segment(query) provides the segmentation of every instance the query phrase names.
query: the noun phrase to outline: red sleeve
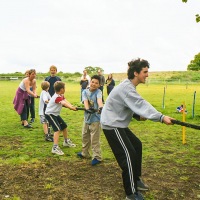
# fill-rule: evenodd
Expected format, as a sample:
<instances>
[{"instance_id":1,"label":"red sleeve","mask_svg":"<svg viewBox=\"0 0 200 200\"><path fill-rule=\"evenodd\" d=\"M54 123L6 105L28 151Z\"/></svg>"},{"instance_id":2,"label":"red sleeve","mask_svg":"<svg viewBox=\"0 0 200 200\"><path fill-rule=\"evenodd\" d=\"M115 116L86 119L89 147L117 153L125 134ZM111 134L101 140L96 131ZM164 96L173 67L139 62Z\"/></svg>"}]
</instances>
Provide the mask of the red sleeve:
<instances>
[{"instance_id":1,"label":"red sleeve","mask_svg":"<svg viewBox=\"0 0 200 200\"><path fill-rule=\"evenodd\" d=\"M55 99L55 103L59 103L66 98L63 97L65 96L60 96Z\"/></svg>"}]
</instances>

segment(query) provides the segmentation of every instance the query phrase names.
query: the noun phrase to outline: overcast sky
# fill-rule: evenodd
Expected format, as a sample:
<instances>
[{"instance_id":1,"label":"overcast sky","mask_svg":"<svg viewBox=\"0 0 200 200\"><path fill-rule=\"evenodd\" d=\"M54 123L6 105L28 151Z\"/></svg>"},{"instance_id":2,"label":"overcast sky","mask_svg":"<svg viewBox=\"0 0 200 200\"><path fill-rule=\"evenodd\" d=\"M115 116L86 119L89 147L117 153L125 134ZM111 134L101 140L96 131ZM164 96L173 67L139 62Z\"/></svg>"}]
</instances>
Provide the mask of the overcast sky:
<instances>
[{"instance_id":1,"label":"overcast sky","mask_svg":"<svg viewBox=\"0 0 200 200\"><path fill-rule=\"evenodd\" d=\"M150 64L150 71L185 71L189 63L200 50L200 23L196 23L195 18L195 14L200 13L200 0L189 0L186 4L179 0L0 0L0 73L9 73L19 71L24 73L26 69L34 68L39 72L48 72L50 65L57 65L58 71L69 72L82 72L85 67L90 66L103 68L105 73L126 72L127 68L127 63L132 59L139 57L148 60Z\"/></svg>"}]
</instances>

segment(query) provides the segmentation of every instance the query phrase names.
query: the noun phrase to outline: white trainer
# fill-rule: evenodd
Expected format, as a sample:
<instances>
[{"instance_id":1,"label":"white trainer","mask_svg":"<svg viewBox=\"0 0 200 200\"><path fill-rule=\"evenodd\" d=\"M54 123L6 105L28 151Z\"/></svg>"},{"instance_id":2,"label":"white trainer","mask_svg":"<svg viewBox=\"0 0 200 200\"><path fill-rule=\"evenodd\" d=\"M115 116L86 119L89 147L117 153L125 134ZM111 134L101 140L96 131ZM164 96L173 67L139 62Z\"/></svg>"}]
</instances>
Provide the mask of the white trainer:
<instances>
[{"instance_id":1,"label":"white trainer","mask_svg":"<svg viewBox=\"0 0 200 200\"><path fill-rule=\"evenodd\" d=\"M52 153L55 154L60 155L64 155L64 153L60 148L58 145L55 149L53 146L52 151Z\"/></svg>"},{"instance_id":2,"label":"white trainer","mask_svg":"<svg viewBox=\"0 0 200 200\"><path fill-rule=\"evenodd\" d=\"M68 147L76 147L76 145L70 140L72 139L67 139L67 143L64 139L63 146Z\"/></svg>"}]
</instances>

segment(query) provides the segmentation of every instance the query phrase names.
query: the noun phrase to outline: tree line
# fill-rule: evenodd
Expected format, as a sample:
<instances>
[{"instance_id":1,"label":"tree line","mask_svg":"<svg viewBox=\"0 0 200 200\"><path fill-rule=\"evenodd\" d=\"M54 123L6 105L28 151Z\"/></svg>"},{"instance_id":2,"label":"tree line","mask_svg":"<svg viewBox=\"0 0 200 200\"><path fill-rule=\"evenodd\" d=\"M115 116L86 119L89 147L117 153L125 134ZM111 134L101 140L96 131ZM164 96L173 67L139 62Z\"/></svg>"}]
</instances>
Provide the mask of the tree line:
<instances>
[{"instance_id":1,"label":"tree line","mask_svg":"<svg viewBox=\"0 0 200 200\"><path fill-rule=\"evenodd\" d=\"M57 73L57 76L65 78L72 78L81 77L82 75L82 73L78 72L72 73L66 72L66 73L61 71ZM88 74L91 76L95 74L97 74L97 73L99 69L103 72L104 70L100 67L95 67L90 66L83 68L86 69ZM9 76L10 77L21 77L25 76L24 72L16 72L12 73L6 73L0 74L1 76L5 77ZM44 73L38 72L37 73L37 77L47 77L49 76L49 72Z\"/></svg>"},{"instance_id":2,"label":"tree line","mask_svg":"<svg viewBox=\"0 0 200 200\"><path fill-rule=\"evenodd\" d=\"M192 59L187 67L187 70L190 71L200 71L200 53L199 53L195 55L193 61ZM57 73L57 77L58 76L66 78L74 78L79 77L83 74L79 72L71 73L65 73L61 71ZM100 67L95 67L89 66L84 68L86 69L88 74L91 76L97 73L99 69L103 72L104 70ZM6 76L13 77L11 76L18 77L23 77L24 75L24 73L20 72L16 72L12 73L0 74L2 76ZM40 77L45 77L49 76L49 72L44 73L38 72L37 71L37 76Z\"/></svg>"},{"instance_id":3,"label":"tree line","mask_svg":"<svg viewBox=\"0 0 200 200\"><path fill-rule=\"evenodd\" d=\"M198 54L194 56L194 59L190 61L190 63L187 68L187 70L192 71L199 71L200 69L200 53L198 53Z\"/></svg>"}]
</instances>

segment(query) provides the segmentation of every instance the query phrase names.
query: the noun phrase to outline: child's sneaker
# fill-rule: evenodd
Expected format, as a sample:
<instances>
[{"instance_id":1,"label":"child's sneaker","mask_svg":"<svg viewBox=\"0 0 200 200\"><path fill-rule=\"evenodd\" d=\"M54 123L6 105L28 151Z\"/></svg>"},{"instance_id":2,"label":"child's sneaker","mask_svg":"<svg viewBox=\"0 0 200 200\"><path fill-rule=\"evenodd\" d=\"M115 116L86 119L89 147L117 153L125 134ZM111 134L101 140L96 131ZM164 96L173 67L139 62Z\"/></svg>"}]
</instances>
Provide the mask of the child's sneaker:
<instances>
[{"instance_id":1,"label":"child's sneaker","mask_svg":"<svg viewBox=\"0 0 200 200\"><path fill-rule=\"evenodd\" d=\"M72 139L67 139L67 143L64 139L63 146L68 147L76 147L76 145L70 140Z\"/></svg>"},{"instance_id":2,"label":"child's sneaker","mask_svg":"<svg viewBox=\"0 0 200 200\"><path fill-rule=\"evenodd\" d=\"M53 137L49 134L45 134L45 141L53 142Z\"/></svg>"},{"instance_id":3,"label":"child's sneaker","mask_svg":"<svg viewBox=\"0 0 200 200\"><path fill-rule=\"evenodd\" d=\"M82 152L78 152L77 155L77 156L82 159L85 158L82 154Z\"/></svg>"},{"instance_id":4,"label":"child's sneaker","mask_svg":"<svg viewBox=\"0 0 200 200\"><path fill-rule=\"evenodd\" d=\"M54 134L52 132L51 134L51 129L49 125L48 128L48 135L52 136L53 138Z\"/></svg>"},{"instance_id":5,"label":"child's sneaker","mask_svg":"<svg viewBox=\"0 0 200 200\"><path fill-rule=\"evenodd\" d=\"M92 166L96 165L102 162L100 161L95 158L94 158L91 163Z\"/></svg>"},{"instance_id":6,"label":"child's sneaker","mask_svg":"<svg viewBox=\"0 0 200 200\"><path fill-rule=\"evenodd\" d=\"M52 149L52 153L55 154L60 155L64 155L64 153L60 148L58 145L57 147L53 147Z\"/></svg>"}]
</instances>

